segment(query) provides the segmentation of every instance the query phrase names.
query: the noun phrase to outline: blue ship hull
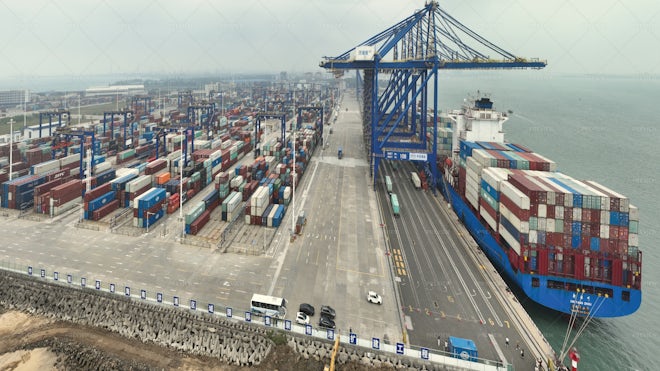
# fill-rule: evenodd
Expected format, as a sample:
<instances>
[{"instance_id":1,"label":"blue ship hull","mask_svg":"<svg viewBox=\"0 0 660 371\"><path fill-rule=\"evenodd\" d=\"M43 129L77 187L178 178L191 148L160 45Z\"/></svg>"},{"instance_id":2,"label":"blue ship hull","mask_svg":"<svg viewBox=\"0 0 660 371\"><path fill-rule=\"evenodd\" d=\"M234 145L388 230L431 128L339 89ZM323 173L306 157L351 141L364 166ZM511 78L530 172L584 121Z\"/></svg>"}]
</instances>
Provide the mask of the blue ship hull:
<instances>
[{"instance_id":1,"label":"blue ship hull","mask_svg":"<svg viewBox=\"0 0 660 371\"><path fill-rule=\"evenodd\" d=\"M441 189L451 204L455 212L466 228L500 273L516 284L530 299L544 306L563 313L570 314L574 311L583 316L590 315L596 318L618 317L632 314L638 309L641 303L641 290L632 289L584 280L579 280L555 276L545 276L515 271L509 260L506 248L500 245L491 233L488 228L483 225L473 211L453 188L442 178L444 185ZM610 298L599 297L594 294L582 294L562 289L548 289L547 280L557 281L578 287L589 286L612 290L613 294ZM540 279L538 287L533 287L532 278ZM629 300L622 300L623 291L629 292Z\"/></svg>"}]
</instances>

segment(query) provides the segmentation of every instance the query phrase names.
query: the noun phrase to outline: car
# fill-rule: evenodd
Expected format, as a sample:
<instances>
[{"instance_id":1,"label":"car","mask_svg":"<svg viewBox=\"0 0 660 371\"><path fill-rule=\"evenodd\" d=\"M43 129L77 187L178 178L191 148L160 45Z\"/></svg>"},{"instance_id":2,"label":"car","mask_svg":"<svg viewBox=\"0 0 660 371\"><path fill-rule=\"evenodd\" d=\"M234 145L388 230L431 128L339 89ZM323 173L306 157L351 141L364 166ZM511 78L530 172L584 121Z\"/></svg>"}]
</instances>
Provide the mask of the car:
<instances>
[{"instance_id":1,"label":"car","mask_svg":"<svg viewBox=\"0 0 660 371\"><path fill-rule=\"evenodd\" d=\"M311 305L307 303L301 303L299 307L299 311L309 316L313 316L315 312L315 308Z\"/></svg>"},{"instance_id":2,"label":"car","mask_svg":"<svg viewBox=\"0 0 660 371\"><path fill-rule=\"evenodd\" d=\"M369 291L368 294L367 298L368 302L376 304L382 304L382 298L379 294L374 291Z\"/></svg>"},{"instance_id":3,"label":"car","mask_svg":"<svg viewBox=\"0 0 660 371\"><path fill-rule=\"evenodd\" d=\"M335 310L331 307L326 305L322 305L321 310L321 314L331 319L334 319L336 315L336 314Z\"/></svg>"},{"instance_id":4,"label":"car","mask_svg":"<svg viewBox=\"0 0 660 371\"><path fill-rule=\"evenodd\" d=\"M329 328L334 329L335 327L335 322L330 318L324 315L321 315L319 322L319 326L325 328Z\"/></svg>"},{"instance_id":5,"label":"car","mask_svg":"<svg viewBox=\"0 0 660 371\"><path fill-rule=\"evenodd\" d=\"M302 312L297 312L296 319L296 323L303 325L305 325L309 324L309 316L306 314Z\"/></svg>"}]
</instances>

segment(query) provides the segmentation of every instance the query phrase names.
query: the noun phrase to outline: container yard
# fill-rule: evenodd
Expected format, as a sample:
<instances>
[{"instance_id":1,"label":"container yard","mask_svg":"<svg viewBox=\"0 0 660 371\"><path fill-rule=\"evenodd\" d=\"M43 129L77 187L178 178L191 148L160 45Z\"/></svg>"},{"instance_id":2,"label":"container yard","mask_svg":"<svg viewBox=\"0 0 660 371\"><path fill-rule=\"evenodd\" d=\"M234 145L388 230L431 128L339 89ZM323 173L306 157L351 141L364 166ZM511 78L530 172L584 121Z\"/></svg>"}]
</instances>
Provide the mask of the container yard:
<instances>
[{"instance_id":1,"label":"container yard","mask_svg":"<svg viewBox=\"0 0 660 371\"><path fill-rule=\"evenodd\" d=\"M267 89L257 84L242 89L261 98L248 105L227 100L221 110L207 101L179 103L167 112L157 112L151 107L136 107L134 103L121 110L107 113L102 121L78 127L57 128L51 135L0 146L0 158L4 160L11 150L13 157L11 180L8 161L3 161L0 171L2 207L51 218L65 213L78 211L82 217L79 223L127 234L136 235L159 227L162 233L177 229L182 230L181 241L214 248L228 248L236 236L245 225L254 235L256 227L279 228L293 196L293 189L304 175L311 157L321 139L323 121L327 122L333 109L335 88L326 87L316 93L314 107L309 94L277 107L290 114L287 121L277 125L260 116L266 101L288 94L287 90ZM297 118L294 113L296 105L311 106L312 110L302 110ZM224 231L230 225L234 225L231 235Z\"/></svg>"}]
</instances>

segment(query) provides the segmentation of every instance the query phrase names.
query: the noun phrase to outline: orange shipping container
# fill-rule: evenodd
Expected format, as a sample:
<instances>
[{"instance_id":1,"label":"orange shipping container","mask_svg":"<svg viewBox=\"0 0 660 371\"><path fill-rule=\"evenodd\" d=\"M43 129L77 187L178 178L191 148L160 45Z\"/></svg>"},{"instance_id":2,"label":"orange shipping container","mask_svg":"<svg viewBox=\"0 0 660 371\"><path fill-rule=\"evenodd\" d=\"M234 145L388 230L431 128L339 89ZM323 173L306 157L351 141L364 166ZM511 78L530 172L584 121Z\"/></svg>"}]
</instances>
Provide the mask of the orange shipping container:
<instances>
[{"instance_id":1,"label":"orange shipping container","mask_svg":"<svg viewBox=\"0 0 660 371\"><path fill-rule=\"evenodd\" d=\"M157 184L161 185L167 183L170 179L170 173L168 172L162 174L157 177Z\"/></svg>"}]
</instances>

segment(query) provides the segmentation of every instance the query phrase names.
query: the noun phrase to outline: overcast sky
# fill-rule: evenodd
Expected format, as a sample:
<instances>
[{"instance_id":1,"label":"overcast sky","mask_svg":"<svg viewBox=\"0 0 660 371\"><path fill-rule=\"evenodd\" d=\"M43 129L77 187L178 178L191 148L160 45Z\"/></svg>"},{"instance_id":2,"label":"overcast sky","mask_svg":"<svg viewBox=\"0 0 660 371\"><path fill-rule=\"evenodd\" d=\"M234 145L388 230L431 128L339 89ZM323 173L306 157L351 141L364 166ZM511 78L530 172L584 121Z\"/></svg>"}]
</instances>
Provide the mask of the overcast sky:
<instances>
[{"instance_id":1,"label":"overcast sky","mask_svg":"<svg viewBox=\"0 0 660 371\"><path fill-rule=\"evenodd\" d=\"M410 15L425 3L420 0L142 0L0 0L0 79L12 80L18 83L53 75L70 76L104 74L131 74L162 73L166 74L277 71L317 71L322 55L335 56ZM520 56L548 59L548 73L588 73L644 75L660 73L660 1L654 0L447 0L440 3L451 15L493 43Z\"/></svg>"}]
</instances>

